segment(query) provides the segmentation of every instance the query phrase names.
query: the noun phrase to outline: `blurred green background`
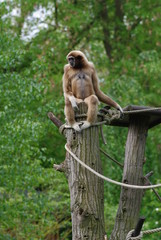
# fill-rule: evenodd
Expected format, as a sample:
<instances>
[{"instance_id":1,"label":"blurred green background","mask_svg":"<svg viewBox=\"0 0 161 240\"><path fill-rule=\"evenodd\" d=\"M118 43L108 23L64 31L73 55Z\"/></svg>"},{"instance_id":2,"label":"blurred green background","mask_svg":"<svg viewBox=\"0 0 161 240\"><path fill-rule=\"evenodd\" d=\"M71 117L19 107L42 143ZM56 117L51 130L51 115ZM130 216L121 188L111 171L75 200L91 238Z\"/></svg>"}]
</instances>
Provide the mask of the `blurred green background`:
<instances>
[{"instance_id":1,"label":"blurred green background","mask_svg":"<svg viewBox=\"0 0 161 240\"><path fill-rule=\"evenodd\" d=\"M64 148L65 140L58 130L47 117L47 113L51 111L64 122L64 101L62 89L62 83L63 67L66 63L66 56L68 52L74 49L82 50L95 65L100 81L100 86L103 91L124 107L130 104L160 107L161 103L161 22L160 14L161 10L161 0L132 0L100 0L96 1L92 0L87 1L73 0L38 0L10 0L6 1L0 0L0 7L0 144L0 239L5 240L41 239L50 240L71 240L71 232L70 203L67 181L64 175L53 170L53 163L60 164L65 158L65 152ZM161 126L157 126L149 131L146 148L146 163L144 167L144 175L153 170L155 174L150 178L153 184L159 182L161 177ZM102 146L102 140L100 143L102 148L123 164L127 130L116 127L104 126L104 134L108 142L108 146ZM146 191L143 200L141 214L147 218L143 228L148 229L161 227L161 204L152 191ZM109 236L113 228L120 195L120 187L105 183L105 214L106 230ZM120 181L122 177L122 171L102 155L104 175L116 180ZM161 239L161 234L148 235L145 239L154 240ZM157 190L161 196L161 189Z\"/></svg>"}]
</instances>

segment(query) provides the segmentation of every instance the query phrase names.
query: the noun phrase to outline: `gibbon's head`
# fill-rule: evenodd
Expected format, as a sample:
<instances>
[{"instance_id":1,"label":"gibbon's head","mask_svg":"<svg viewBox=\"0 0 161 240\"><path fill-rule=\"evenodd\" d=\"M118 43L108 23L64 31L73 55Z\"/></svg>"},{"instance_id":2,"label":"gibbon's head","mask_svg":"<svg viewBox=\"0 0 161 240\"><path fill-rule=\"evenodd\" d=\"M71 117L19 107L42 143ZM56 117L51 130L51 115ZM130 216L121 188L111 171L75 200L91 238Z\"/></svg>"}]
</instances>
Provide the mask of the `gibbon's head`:
<instances>
[{"instance_id":1,"label":"gibbon's head","mask_svg":"<svg viewBox=\"0 0 161 240\"><path fill-rule=\"evenodd\" d=\"M85 55L81 51L75 50L73 51L71 51L67 56L68 63L69 63L72 68L81 68L86 66L87 64L88 66L88 61Z\"/></svg>"}]
</instances>

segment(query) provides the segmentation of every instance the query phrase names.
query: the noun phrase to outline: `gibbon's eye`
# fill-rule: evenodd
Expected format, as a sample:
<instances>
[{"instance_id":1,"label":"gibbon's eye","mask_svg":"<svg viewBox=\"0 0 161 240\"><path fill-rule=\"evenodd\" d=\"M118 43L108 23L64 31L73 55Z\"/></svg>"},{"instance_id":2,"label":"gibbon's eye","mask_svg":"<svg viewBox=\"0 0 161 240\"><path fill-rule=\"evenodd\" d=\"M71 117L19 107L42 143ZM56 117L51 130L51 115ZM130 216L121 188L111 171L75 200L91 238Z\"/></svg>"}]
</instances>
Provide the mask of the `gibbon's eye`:
<instances>
[{"instance_id":1,"label":"gibbon's eye","mask_svg":"<svg viewBox=\"0 0 161 240\"><path fill-rule=\"evenodd\" d=\"M74 60L74 58L75 57L71 56L69 57L68 58L69 62L70 61Z\"/></svg>"}]
</instances>

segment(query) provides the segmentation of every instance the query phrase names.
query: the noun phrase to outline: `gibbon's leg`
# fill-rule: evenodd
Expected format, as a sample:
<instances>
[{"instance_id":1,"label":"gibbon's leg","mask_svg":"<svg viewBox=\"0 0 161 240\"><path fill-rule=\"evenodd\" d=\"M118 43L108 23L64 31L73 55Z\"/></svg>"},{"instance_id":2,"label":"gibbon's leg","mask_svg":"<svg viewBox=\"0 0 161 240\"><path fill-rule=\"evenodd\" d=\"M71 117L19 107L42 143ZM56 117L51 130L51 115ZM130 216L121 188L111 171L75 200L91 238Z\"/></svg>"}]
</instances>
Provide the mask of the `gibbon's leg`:
<instances>
[{"instance_id":1,"label":"gibbon's leg","mask_svg":"<svg viewBox=\"0 0 161 240\"><path fill-rule=\"evenodd\" d=\"M77 131L80 132L81 130L78 123L75 121L75 116L74 111L72 107L72 105L69 99L67 97L65 100L65 115L67 119L69 125Z\"/></svg>"},{"instance_id":2,"label":"gibbon's leg","mask_svg":"<svg viewBox=\"0 0 161 240\"><path fill-rule=\"evenodd\" d=\"M97 96L93 95L92 95L90 96L85 99L84 100L85 104L86 103L88 107L87 115L87 119L81 127L81 130L88 128L91 124L95 122L97 116L98 108L98 102L99 104Z\"/></svg>"}]
</instances>

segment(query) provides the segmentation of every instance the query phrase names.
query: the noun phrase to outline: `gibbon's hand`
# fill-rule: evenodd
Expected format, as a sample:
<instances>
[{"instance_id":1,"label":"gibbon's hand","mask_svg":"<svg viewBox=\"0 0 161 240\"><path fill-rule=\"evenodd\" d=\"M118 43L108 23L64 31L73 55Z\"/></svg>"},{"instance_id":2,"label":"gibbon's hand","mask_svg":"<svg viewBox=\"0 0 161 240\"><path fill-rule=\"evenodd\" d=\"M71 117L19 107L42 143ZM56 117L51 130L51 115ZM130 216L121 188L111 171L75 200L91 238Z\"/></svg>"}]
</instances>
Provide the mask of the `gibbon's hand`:
<instances>
[{"instance_id":1,"label":"gibbon's hand","mask_svg":"<svg viewBox=\"0 0 161 240\"><path fill-rule=\"evenodd\" d=\"M72 97L69 97L69 99L71 103L73 110L76 111L80 109L78 107L74 96L70 96Z\"/></svg>"}]
</instances>

